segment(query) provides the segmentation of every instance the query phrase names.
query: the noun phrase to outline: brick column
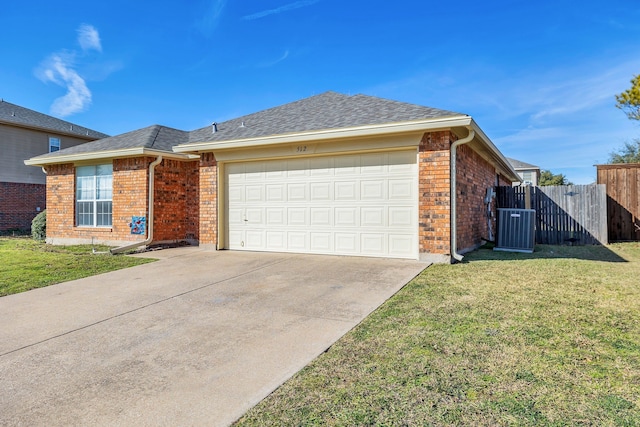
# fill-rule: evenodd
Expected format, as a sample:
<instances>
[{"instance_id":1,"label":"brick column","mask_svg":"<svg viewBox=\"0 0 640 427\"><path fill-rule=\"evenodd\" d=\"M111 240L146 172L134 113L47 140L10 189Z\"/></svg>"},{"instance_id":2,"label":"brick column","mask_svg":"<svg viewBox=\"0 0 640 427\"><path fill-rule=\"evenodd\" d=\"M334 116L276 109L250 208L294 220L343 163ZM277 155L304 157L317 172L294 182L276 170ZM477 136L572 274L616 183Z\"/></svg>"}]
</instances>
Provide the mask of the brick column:
<instances>
[{"instance_id":1,"label":"brick column","mask_svg":"<svg viewBox=\"0 0 640 427\"><path fill-rule=\"evenodd\" d=\"M450 211L451 207L450 192L450 146L457 138L451 131L439 131L435 132L425 133L419 147L419 248L420 254L449 255L451 250L450 245Z\"/></svg>"},{"instance_id":2,"label":"brick column","mask_svg":"<svg viewBox=\"0 0 640 427\"><path fill-rule=\"evenodd\" d=\"M213 153L203 153L200 158L199 181L199 207L199 238L200 244L209 245L217 245L217 194L217 162Z\"/></svg>"}]
</instances>

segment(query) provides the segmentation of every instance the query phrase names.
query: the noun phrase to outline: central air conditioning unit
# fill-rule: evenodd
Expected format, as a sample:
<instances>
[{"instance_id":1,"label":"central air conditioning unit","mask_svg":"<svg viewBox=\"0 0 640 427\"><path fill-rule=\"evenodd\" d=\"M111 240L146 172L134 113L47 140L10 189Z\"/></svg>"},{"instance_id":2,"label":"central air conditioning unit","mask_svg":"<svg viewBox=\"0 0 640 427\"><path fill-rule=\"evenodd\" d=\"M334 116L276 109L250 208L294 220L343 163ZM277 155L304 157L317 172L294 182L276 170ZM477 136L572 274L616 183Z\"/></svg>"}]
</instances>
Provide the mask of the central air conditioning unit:
<instances>
[{"instance_id":1,"label":"central air conditioning unit","mask_svg":"<svg viewBox=\"0 0 640 427\"><path fill-rule=\"evenodd\" d=\"M497 227L497 243L494 250L501 251L521 252L530 253L534 252L535 238L535 225L536 211L531 209L498 208Z\"/></svg>"}]
</instances>

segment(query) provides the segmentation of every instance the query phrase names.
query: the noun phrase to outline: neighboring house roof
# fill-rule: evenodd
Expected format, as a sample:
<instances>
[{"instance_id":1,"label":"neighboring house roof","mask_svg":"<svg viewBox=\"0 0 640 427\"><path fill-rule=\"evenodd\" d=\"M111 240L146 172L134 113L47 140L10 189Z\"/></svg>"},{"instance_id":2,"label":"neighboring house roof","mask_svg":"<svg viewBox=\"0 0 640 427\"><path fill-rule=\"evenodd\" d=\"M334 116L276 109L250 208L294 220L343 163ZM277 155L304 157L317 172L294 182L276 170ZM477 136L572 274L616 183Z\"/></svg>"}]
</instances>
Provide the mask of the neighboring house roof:
<instances>
[{"instance_id":1,"label":"neighboring house roof","mask_svg":"<svg viewBox=\"0 0 640 427\"><path fill-rule=\"evenodd\" d=\"M507 159L511 164L515 170L525 170L536 169L540 169L540 167L538 166L527 163L511 158L506 157L508 158Z\"/></svg>"},{"instance_id":2,"label":"neighboring house roof","mask_svg":"<svg viewBox=\"0 0 640 427\"><path fill-rule=\"evenodd\" d=\"M493 162L512 179L519 180L518 176L505 158L469 116L464 114L363 95L346 95L333 92L325 93L216 124L215 131L213 125L188 132L157 125L28 159L25 164L38 166L63 162L114 157L161 154L168 156L187 158L198 158L195 153L222 149L247 148L308 140L320 140L410 133L418 135L429 129L453 129L463 137L471 130L475 131L476 136L472 144L479 153Z\"/></svg>"},{"instance_id":3,"label":"neighboring house roof","mask_svg":"<svg viewBox=\"0 0 640 427\"><path fill-rule=\"evenodd\" d=\"M44 114L10 103L4 100L0 100L0 123L36 129L74 136L75 137L95 140L96 139L109 137L109 135Z\"/></svg>"}]
</instances>

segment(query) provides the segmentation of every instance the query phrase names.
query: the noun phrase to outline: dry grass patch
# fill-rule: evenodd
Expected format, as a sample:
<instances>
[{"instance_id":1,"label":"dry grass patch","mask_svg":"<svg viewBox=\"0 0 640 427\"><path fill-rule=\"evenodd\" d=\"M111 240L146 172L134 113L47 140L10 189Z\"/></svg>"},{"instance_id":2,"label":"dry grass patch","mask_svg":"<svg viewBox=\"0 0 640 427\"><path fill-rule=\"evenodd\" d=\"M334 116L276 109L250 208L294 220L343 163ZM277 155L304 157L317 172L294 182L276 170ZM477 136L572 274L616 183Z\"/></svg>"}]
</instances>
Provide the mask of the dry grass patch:
<instances>
[{"instance_id":1,"label":"dry grass patch","mask_svg":"<svg viewBox=\"0 0 640 427\"><path fill-rule=\"evenodd\" d=\"M534 254L512 254L481 249L467 256L463 264L431 266L320 357L245 415L237 425L591 425L640 426L640 243L630 243L605 247L563 247L539 246Z\"/></svg>"}]
</instances>

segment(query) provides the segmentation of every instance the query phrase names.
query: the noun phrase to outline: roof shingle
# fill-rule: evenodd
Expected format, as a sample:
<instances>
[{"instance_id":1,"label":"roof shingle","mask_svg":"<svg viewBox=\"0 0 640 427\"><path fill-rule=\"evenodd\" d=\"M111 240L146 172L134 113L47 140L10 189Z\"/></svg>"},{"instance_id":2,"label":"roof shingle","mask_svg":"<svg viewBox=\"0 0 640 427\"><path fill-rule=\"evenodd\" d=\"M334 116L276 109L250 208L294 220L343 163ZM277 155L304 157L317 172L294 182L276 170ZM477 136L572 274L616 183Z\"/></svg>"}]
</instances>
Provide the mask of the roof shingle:
<instances>
[{"instance_id":1,"label":"roof shingle","mask_svg":"<svg viewBox=\"0 0 640 427\"><path fill-rule=\"evenodd\" d=\"M48 158L73 154L97 152L131 148L150 148L169 151L176 145L209 141L225 141L322 130L346 128L463 115L459 113L363 95L346 95L330 91L314 96L219 123L216 132L209 126L188 132L157 125L152 126L40 156Z\"/></svg>"},{"instance_id":2,"label":"roof shingle","mask_svg":"<svg viewBox=\"0 0 640 427\"><path fill-rule=\"evenodd\" d=\"M81 126L23 107L8 102L4 100L0 100L0 122L22 126L30 127L58 132L71 135L76 135L88 139L96 139L109 137L109 135Z\"/></svg>"}]
</instances>

